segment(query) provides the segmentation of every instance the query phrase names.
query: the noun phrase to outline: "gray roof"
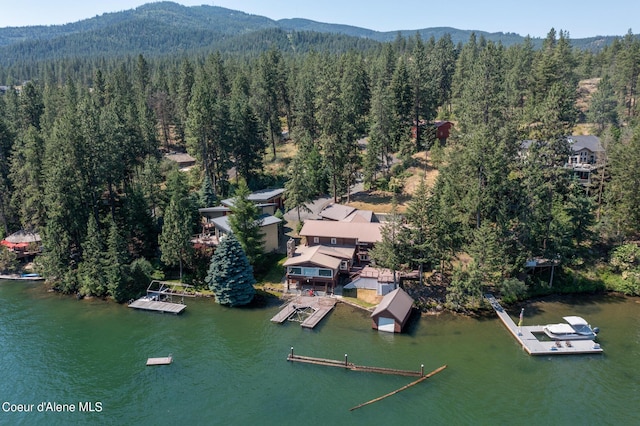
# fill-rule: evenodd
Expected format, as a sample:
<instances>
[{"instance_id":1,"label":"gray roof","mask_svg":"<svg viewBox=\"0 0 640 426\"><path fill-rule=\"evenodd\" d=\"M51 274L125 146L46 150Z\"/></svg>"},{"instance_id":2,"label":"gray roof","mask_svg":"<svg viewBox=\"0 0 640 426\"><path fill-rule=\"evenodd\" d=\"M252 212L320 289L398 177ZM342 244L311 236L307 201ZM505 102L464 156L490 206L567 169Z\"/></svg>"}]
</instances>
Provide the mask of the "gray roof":
<instances>
[{"instance_id":1,"label":"gray roof","mask_svg":"<svg viewBox=\"0 0 640 426\"><path fill-rule=\"evenodd\" d=\"M343 220L356 210L354 207L334 203L325 207L319 214L323 218L339 221Z\"/></svg>"},{"instance_id":2,"label":"gray roof","mask_svg":"<svg viewBox=\"0 0 640 426\"><path fill-rule=\"evenodd\" d=\"M265 205L274 204L269 201L280 196L284 193L285 189L283 188L277 188L275 189L265 189L253 192L246 198L249 200L257 204L260 203L266 203ZM233 206L235 199L233 196L232 198L228 198L221 201L222 204L228 206Z\"/></svg>"},{"instance_id":3,"label":"gray roof","mask_svg":"<svg viewBox=\"0 0 640 426\"><path fill-rule=\"evenodd\" d=\"M277 188L273 189L267 189L256 191L249 195L248 199L255 202L266 202L283 194L285 190L284 188Z\"/></svg>"},{"instance_id":4,"label":"gray roof","mask_svg":"<svg viewBox=\"0 0 640 426\"><path fill-rule=\"evenodd\" d=\"M213 206L215 207L200 208L199 211L201 213L222 212L229 212L230 208L226 206Z\"/></svg>"},{"instance_id":5,"label":"gray roof","mask_svg":"<svg viewBox=\"0 0 640 426\"><path fill-rule=\"evenodd\" d=\"M211 220L215 227L227 233L232 232L229 222L229 215L218 217ZM261 227L267 226L279 223L283 220L268 214L264 214L259 216L260 224Z\"/></svg>"},{"instance_id":6,"label":"gray roof","mask_svg":"<svg viewBox=\"0 0 640 426\"><path fill-rule=\"evenodd\" d=\"M362 289L377 290L378 286L378 282L376 278L366 278L360 277L349 283L342 288L347 289Z\"/></svg>"},{"instance_id":7,"label":"gray roof","mask_svg":"<svg viewBox=\"0 0 640 426\"><path fill-rule=\"evenodd\" d=\"M379 304L371 315L372 318L386 311L398 322L403 322L409 314L413 305L413 299L405 291L400 288L398 288L384 296L380 304Z\"/></svg>"},{"instance_id":8,"label":"gray roof","mask_svg":"<svg viewBox=\"0 0 640 426\"><path fill-rule=\"evenodd\" d=\"M587 149L592 152L604 152L604 148L602 146L599 138L595 136L591 135L573 135L568 137L568 140L571 145L571 147L574 152L579 151L583 149Z\"/></svg>"},{"instance_id":9,"label":"gray roof","mask_svg":"<svg viewBox=\"0 0 640 426\"><path fill-rule=\"evenodd\" d=\"M4 240L14 244L25 243L34 243L41 242L41 238L39 233L35 233L23 230L20 230L16 232L5 238Z\"/></svg>"}]
</instances>

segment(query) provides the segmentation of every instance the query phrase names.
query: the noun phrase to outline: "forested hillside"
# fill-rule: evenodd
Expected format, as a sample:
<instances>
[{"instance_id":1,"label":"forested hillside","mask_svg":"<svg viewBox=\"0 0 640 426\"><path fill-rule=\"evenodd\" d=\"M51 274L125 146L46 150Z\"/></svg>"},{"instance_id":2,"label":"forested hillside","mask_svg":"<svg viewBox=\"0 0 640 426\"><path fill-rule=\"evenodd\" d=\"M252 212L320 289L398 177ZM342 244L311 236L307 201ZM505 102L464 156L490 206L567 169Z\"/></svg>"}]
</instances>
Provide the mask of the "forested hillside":
<instances>
[{"instance_id":1,"label":"forested hillside","mask_svg":"<svg viewBox=\"0 0 640 426\"><path fill-rule=\"evenodd\" d=\"M206 253L194 251L188 239L200 230L197 209L233 194L240 181L255 189L285 182L288 208L293 209L324 192L338 199L360 177L368 188L403 193L403 170L413 164L415 153L427 151L438 176L433 187L422 183L407 203L407 215L389 221L375 258L379 266L436 272L447 289L447 305L455 310L479 307L483 290L497 291L510 300L536 292L614 289L640 294L637 238L640 227L639 179L636 168L640 129L638 125L637 86L640 73L640 42L631 33L597 52L574 49L568 35L551 30L538 50L530 39L508 47L472 34L464 45L454 43L450 35L424 40L419 35L343 50L325 36L326 49L293 51L295 36L275 28L264 31L265 42L281 39L263 52L248 55L198 54L177 57L78 58L0 67L0 75L10 86L0 98L0 233L5 235L21 228L39 231L45 243L39 270L61 291L127 300L147 284L150 272L185 266L187 280L202 286L208 258ZM568 139L578 125L599 136L606 150L606 163L595 172L591 187L582 186L565 166L570 150ZM437 119L453 120L456 129L445 147L436 143L428 125L412 132L415 123L430 123ZM160 158L162 150L186 150L197 159L197 166L186 174ZM526 261L534 258L557 262L556 279L524 274ZM580 110L577 106L579 81L587 79L598 82ZM284 160L277 155L284 143L294 155ZM386 167L392 155L402 160L400 165ZM4 250L0 267L12 262ZM258 43L254 33L246 33L247 42ZM281 141L282 130L288 130L291 141ZM358 141L367 137L366 150ZM30 80L14 88L15 81Z\"/></svg>"},{"instance_id":2,"label":"forested hillside","mask_svg":"<svg viewBox=\"0 0 640 426\"><path fill-rule=\"evenodd\" d=\"M142 53L148 58L159 56L177 56L212 53L218 50L234 54L259 54L269 49L273 43L285 53L329 50L334 53L355 49L372 48L382 42L391 42L398 37L410 37L418 33L426 40L432 37L439 39L447 33L454 44L465 43L473 33L488 40L508 46L524 42L524 36L511 33L495 33L439 27L416 30L399 29L395 31L381 32L351 26L317 22L304 19L285 19L277 21L220 7L206 5L189 7L170 2L156 2L125 11L105 14L66 25L11 28L0 28L0 65L22 67L35 62L94 58L99 59L132 56ZM574 41L574 46L587 50L598 50L611 43L614 37L596 37ZM542 40L534 38L533 42L536 47L541 46ZM289 43L283 43L286 36L290 37Z\"/></svg>"}]
</instances>

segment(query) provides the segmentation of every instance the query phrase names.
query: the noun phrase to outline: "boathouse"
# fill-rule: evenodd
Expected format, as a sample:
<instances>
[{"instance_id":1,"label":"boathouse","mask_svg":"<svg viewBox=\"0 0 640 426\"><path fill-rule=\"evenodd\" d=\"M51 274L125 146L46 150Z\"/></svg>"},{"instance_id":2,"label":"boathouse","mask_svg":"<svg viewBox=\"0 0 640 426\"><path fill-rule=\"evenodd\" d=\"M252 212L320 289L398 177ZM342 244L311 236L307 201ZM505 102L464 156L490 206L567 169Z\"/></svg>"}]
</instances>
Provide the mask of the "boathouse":
<instances>
[{"instance_id":1,"label":"boathouse","mask_svg":"<svg viewBox=\"0 0 640 426\"><path fill-rule=\"evenodd\" d=\"M398 288L385 295L381 302L371 315L372 321L372 328L382 331L400 333L407 322L410 316L414 300L401 288Z\"/></svg>"}]
</instances>

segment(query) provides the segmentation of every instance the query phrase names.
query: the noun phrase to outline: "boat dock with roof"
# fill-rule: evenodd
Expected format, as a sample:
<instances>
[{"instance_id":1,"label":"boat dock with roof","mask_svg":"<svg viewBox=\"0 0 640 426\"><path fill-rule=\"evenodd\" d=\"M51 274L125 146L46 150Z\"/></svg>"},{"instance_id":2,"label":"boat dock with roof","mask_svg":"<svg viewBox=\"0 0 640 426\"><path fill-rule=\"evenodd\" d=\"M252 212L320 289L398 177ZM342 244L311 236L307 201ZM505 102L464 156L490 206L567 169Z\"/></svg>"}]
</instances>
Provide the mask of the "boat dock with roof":
<instances>
[{"instance_id":1,"label":"boat dock with roof","mask_svg":"<svg viewBox=\"0 0 640 426\"><path fill-rule=\"evenodd\" d=\"M592 340L571 340L561 341L557 340L543 341L539 340L535 334L543 334L543 325L527 326L518 326L497 301L492 294L486 294L485 297L490 303L498 315L499 318L528 354L533 355L549 355L572 354L589 354L602 353L603 350L599 344Z\"/></svg>"},{"instance_id":2,"label":"boat dock with roof","mask_svg":"<svg viewBox=\"0 0 640 426\"><path fill-rule=\"evenodd\" d=\"M309 328L313 328L333 309L337 302L335 298L330 297L310 296L298 296L282 308L279 313L274 316L271 321L277 323L284 323L286 320L300 322L302 327Z\"/></svg>"},{"instance_id":3,"label":"boat dock with roof","mask_svg":"<svg viewBox=\"0 0 640 426\"><path fill-rule=\"evenodd\" d=\"M184 302L184 297L195 297L195 295L186 291L189 288L193 288L192 286L184 284L167 282L155 280L148 286L146 295L128 304L130 308L167 313L179 314L187 308ZM180 298L179 302L174 302L174 297Z\"/></svg>"}]
</instances>

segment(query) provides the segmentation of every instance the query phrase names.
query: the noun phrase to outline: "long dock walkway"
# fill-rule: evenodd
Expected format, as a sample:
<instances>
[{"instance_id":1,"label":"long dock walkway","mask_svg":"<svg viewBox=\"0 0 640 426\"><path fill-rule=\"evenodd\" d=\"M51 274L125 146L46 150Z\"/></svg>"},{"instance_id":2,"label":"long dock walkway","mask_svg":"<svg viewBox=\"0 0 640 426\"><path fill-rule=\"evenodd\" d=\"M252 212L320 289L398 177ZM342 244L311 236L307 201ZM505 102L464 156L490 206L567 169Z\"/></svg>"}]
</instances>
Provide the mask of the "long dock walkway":
<instances>
[{"instance_id":1,"label":"long dock walkway","mask_svg":"<svg viewBox=\"0 0 640 426\"><path fill-rule=\"evenodd\" d=\"M540 341L533 333L543 333L543 326L539 325L531 326L518 326L497 301L492 294L485 294L485 298L489 301L500 319L526 352L531 355L549 355L572 354L585 354L602 353L603 351L599 344L591 340Z\"/></svg>"},{"instance_id":2,"label":"long dock walkway","mask_svg":"<svg viewBox=\"0 0 640 426\"><path fill-rule=\"evenodd\" d=\"M277 323L282 323L288 320L301 322L301 326L307 328L313 328L335 307L337 300L331 297L309 296L298 296L282 308L270 321Z\"/></svg>"},{"instance_id":3,"label":"long dock walkway","mask_svg":"<svg viewBox=\"0 0 640 426\"><path fill-rule=\"evenodd\" d=\"M295 355L292 348L291 353L288 354L287 361L296 362L340 368L362 372L369 372L414 377L422 377L424 374L424 370L422 365L420 371L406 370L387 368L380 367L362 366L349 362L345 354L345 361L311 357L307 356Z\"/></svg>"}]
</instances>

